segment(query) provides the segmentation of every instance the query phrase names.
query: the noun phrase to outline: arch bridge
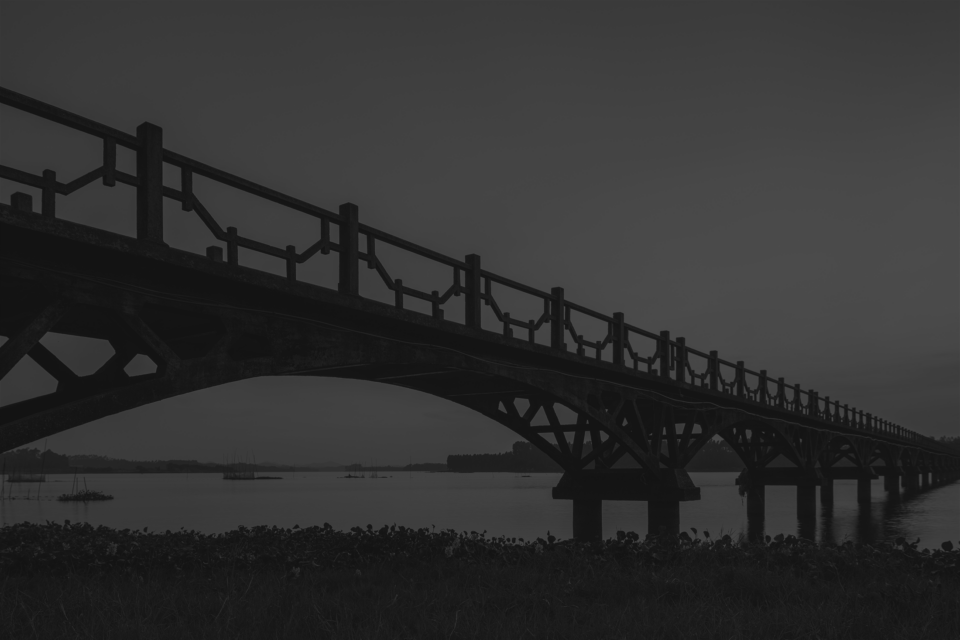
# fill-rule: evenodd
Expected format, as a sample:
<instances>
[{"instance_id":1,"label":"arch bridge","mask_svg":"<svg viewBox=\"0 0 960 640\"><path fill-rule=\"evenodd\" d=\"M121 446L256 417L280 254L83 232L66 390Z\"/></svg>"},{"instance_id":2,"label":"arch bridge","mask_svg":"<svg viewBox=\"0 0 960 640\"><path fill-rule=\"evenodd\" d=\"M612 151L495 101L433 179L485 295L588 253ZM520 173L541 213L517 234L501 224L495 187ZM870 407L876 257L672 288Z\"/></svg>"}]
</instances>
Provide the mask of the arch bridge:
<instances>
[{"instance_id":1,"label":"arch bridge","mask_svg":"<svg viewBox=\"0 0 960 640\"><path fill-rule=\"evenodd\" d=\"M184 393L257 376L299 375L352 378L408 387L466 406L505 426L546 453L565 471L552 497L573 500L574 537L591 539L602 535L602 500L647 500L650 531L679 530L679 503L701 497L684 468L705 442L719 435L741 456L746 469L738 481L748 498L748 514L763 515L765 485L796 485L798 515L815 515L817 485L823 500L832 500L834 479L857 479L859 500L870 501L870 480L882 474L887 491L923 487L957 479L960 468L958 453L929 437L768 374L687 345L684 338L634 327L621 313L603 314L567 299L562 288L541 291L484 269L478 255L453 258L360 223L357 205L345 203L334 213L165 149L160 127L144 122L134 136L0 87L0 103L96 138L103 149L101 165L67 180L48 169L39 175L3 165L0 178L22 186L0 210L0 285L4 301L0 318L0 381L26 356L57 380L54 392L0 407L0 451L5 451L105 416ZM303 246L276 247L246 236L234 227L223 228L204 202L203 187L216 182L319 220L321 233ZM57 201L85 187L126 188L136 192L135 238L57 218ZM94 373L80 377L39 341L48 332L107 340L115 353ZM385 245L435 263L449 272L449 286L443 291L421 291L396 278L380 248ZM203 256L171 247L164 242L164 200L199 218L214 241ZM325 258L339 276L336 290L298 281L298 265ZM285 264L285 277L239 266L239 249L272 256ZM499 306L507 290L531 298L543 312L523 321ZM375 271L393 304L368 299L360 289L360 269ZM123 172L117 165L117 147L136 153L136 173ZM155 371L134 376L126 370L139 355L155 363ZM587 338L576 329L588 321L607 327L604 334ZM462 323L444 316L462 305ZM429 312L405 308L413 298ZM790 467L769 465L782 456Z\"/></svg>"}]
</instances>

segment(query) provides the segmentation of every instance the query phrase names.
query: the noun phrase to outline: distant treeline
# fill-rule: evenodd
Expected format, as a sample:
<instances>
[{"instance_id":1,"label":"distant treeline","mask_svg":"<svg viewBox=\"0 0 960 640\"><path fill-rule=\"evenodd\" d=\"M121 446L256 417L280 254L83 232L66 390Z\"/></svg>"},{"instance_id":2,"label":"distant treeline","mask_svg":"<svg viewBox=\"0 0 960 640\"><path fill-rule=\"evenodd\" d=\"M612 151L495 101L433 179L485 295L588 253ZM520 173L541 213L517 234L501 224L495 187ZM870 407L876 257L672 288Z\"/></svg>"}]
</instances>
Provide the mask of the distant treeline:
<instances>
[{"instance_id":1,"label":"distant treeline","mask_svg":"<svg viewBox=\"0 0 960 640\"><path fill-rule=\"evenodd\" d=\"M227 471L285 472L342 469L343 465L317 466L294 466L266 462L254 465L248 462L225 464L202 462L195 460L165 460L137 461L114 458L100 455L61 455L50 450L42 451L36 448L23 448L0 455L0 468L6 471L64 473L219 473ZM349 469L357 471L376 469L383 471L446 471L446 465L442 463L417 463L403 466L365 467L359 464L349 465Z\"/></svg>"},{"instance_id":2,"label":"distant treeline","mask_svg":"<svg viewBox=\"0 0 960 640\"><path fill-rule=\"evenodd\" d=\"M450 455L447 459L447 470L457 472L561 472L561 467L547 455L526 441L515 442L512 451L496 454ZM710 440L704 445L686 467L686 471L699 472L741 471L744 467L743 462L726 442ZM616 468L638 468L640 465L626 455L617 462ZM771 466L793 466L790 462L781 457L773 461ZM592 449L591 443L587 442L583 446L586 454Z\"/></svg>"},{"instance_id":3,"label":"distant treeline","mask_svg":"<svg viewBox=\"0 0 960 640\"><path fill-rule=\"evenodd\" d=\"M72 456L57 454L50 450L42 451L36 448L23 448L0 455L0 467L7 471L63 473L83 472L90 473L183 473L187 472L200 473L218 473L231 470L288 471L296 470L292 466L269 464L254 465L243 463L232 465L199 462L195 460L169 460L133 461L97 455L80 455Z\"/></svg>"},{"instance_id":4,"label":"distant treeline","mask_svg":"<svg viewBox=\"0 0 960 640\"><path fill-rule=\"evenodd\" d=\"M520 441L513 444L512 451L498 454L449 455L447 459L447 467L449 471L456 472L559 472L563 469L547 455L528 442Z\"/></svg>"}]
</instances>

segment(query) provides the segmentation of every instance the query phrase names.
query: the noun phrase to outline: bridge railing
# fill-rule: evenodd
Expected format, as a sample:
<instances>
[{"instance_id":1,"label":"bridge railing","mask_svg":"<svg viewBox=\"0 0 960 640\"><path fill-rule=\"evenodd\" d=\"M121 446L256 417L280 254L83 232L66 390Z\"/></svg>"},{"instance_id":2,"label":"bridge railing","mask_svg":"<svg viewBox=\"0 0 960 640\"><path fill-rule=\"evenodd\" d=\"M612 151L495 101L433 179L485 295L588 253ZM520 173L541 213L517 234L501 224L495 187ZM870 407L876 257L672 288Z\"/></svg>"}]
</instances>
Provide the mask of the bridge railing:
<instances>
[{"instance_id":1,"label":"bridge railing","mask_svg":"<svg viewBox=\"0 0 960 640\"><path fill-rule=\"evenodd\" d=\"M56 218L57 196L67 196L99 180L105 186L127 185L137 189L137 239L163 245L163 198L179 202L183 211L194 212L213 237L226 246L226 262L237 266L240 247L285 261L287 279L297 281L297 267L318 255L339 254L339 292L349 295L360 295L360 263L377 273L385 287L393 292L394 306L402 309L408 297L428 302L433 319L444 319L444 306L454 297L464 297L464 325L482 330L482 306L490 307L503 336L535 344L540 330L549 331L549 348L563 352L574 350L577 356L729 396L739 400L886 437L901 442L922 445L947 452L952 450L927 437L799 386L769 376L766 370L755 371L719 357L717 351L704 352L687 346L684 337L671 338L669 330L654 333L627 323L623 313L604 314L567 300L560 286L545 292L481 268L480 256L470 254L460 261L359 222L357 205L346 203L335 213L163 148L161 128L148 123L141 124L134 136L1 87L0 103L99 138L102 142L102 164L69 182L61 182L54 171L46 170L39 176L0 164L0 178L40 190L41 196L40 216ZM223 228L193 188L196 175L320 220L320 236L299 252L294 245L277 247L240 234L236 226ZM378 243L387 245L450 269L450 285L444 290L421 291L391 273L377 251ZM538 316L523 321L502 308L495 294L495 286L534 298L542 310ZM135 176L117 169L117 145L136 152L137 172ZM576 329L583 320L606 327L606 334L588 339ZM12 209L33 212L32 198L23 192L12 195ZM164 163L179 170L179 189L163 185ZM212 260L224 260L222 246L209 246L206 253ZM333 242L330 225L338 227L338 240Z\"/></svg>"}]
</instances>

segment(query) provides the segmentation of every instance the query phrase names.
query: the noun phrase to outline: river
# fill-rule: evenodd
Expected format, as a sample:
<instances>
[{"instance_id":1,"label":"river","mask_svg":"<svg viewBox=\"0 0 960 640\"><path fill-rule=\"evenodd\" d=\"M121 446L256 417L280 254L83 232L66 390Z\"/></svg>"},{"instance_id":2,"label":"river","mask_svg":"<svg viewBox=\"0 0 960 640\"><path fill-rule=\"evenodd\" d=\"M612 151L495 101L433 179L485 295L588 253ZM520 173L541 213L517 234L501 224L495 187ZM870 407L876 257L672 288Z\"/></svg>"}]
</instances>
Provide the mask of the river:
<instances>
[{"instance_id":1,"label":"river","mask_svg":"<svg viewBox=\"0 0 960 640\"><path fill-rule=\"evenodd\" d=\"M74 477L49 474L45 483L7 484L0 505L0 524L69 520L113 527L160 531L186 528L214 534L243 525L311 526L328 523L337 529L386 524L480 532L531 539L551 533L562 539L572 536L572 503L550 498L561 474L532 474L527 478L510 473L457 473L387 472L381 478L345 479L342 472L279 473L283 480L224 481L219 474L90 474L85 477L88 487L113 495L115 500L89 503L57 502L55 496L69 491ZM821 541L891 541L901 536L913 541L920 537L920 547L937 547L944 541L960 542L960 482L890 499L877 479L872 486L872 504L862 507L856 501L856 481L836 481L833 508L822 507L815 525L798 523L794 487L767 487L764 529L768 535L802 533ZM701 501L681 503L681 528L708 531L714 537L727 533L735 537L748 529L746 506L734 484L735 472L689 474L702 491ZM620 530L646 533L646 502L603 502L603 532L608 538Z\"/></svg>"}]
</instances>

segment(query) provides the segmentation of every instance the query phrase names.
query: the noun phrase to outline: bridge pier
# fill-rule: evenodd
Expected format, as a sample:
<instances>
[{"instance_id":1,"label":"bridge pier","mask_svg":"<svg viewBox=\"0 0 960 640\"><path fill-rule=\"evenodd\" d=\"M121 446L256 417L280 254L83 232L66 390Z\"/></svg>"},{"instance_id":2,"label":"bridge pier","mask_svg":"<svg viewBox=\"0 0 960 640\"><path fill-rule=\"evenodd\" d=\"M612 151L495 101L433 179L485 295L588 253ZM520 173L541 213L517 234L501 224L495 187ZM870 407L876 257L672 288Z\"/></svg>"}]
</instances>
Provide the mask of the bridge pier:
<instances>
[{"instance_id":1,"label":"bridge pier","mask_svg":"<svg viewBox=\"0 0 960 640\"><path fill-rule=\"evenodd\" d=\"M597 499L573 499L573 536L575 540L590 541L597 541L602 540L602 501Z\"/></svg>"},{"instance_id":2,"label":"bridge pier","mask_svg":"<svg viewBox=\"0 0 960 640\"><path fill-rule=\"evenodd\" d=\"M665 501L657 500L651 500L647 502L648 510L648 534L653 535L659 535L663 533L679 534L680 528L680 500L669 500Z\"/></svg>"},{"instance_id":3,"label":"bridge pier","mask_svg":"<svg viewBox=\"0 0 960 640\"><path fill-rule=\"evenodd\" d=\"M930 487L930 473L927 471L925 471L920 474L921 482L921 487L925 489Z\"/></svg>"},{"instance_id":4,"label":"bridge pier","mask_svg":"<svg viewBox=\"0 0 960 640\"><path fill-rule=\"evenodd\" d=\"M684 469L661 469L658 477L652 478L650 472L639 469L596 469L580 471L576 473L566 472L552 492L554 499L573 500L573 535L576 540L602 540L602 500L617 500L646 501L648 505L648 533L657 535L661 532L679 534L679 504L683 501L700 499L700 489L694 485Z\"/></svg>"}]
</instances>

